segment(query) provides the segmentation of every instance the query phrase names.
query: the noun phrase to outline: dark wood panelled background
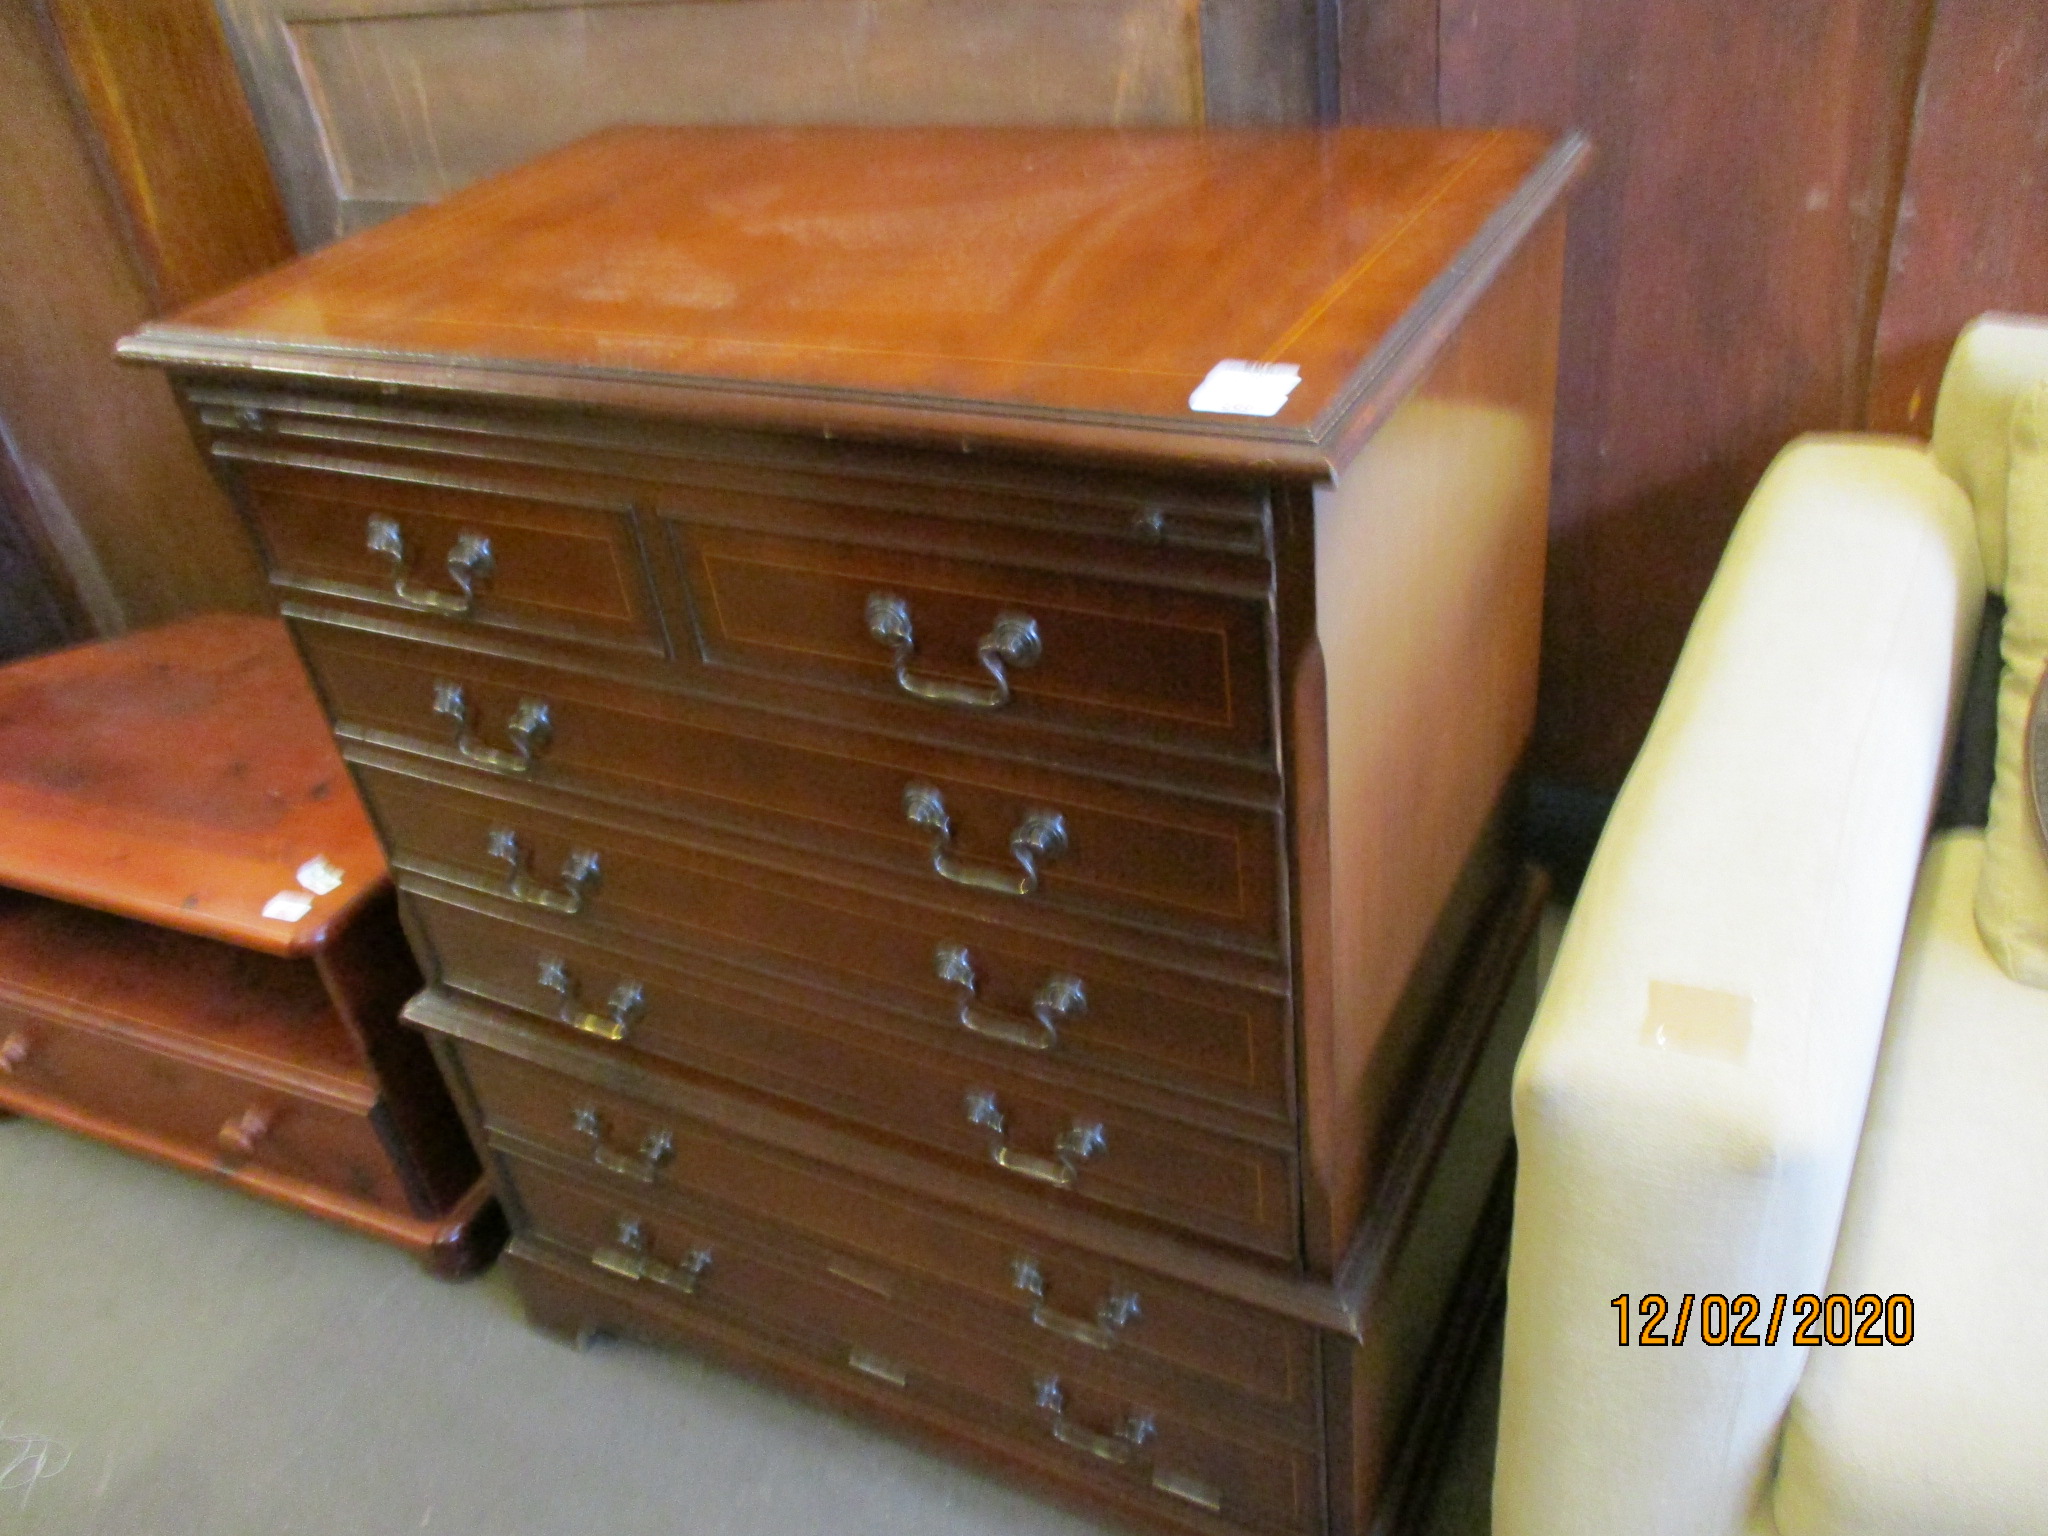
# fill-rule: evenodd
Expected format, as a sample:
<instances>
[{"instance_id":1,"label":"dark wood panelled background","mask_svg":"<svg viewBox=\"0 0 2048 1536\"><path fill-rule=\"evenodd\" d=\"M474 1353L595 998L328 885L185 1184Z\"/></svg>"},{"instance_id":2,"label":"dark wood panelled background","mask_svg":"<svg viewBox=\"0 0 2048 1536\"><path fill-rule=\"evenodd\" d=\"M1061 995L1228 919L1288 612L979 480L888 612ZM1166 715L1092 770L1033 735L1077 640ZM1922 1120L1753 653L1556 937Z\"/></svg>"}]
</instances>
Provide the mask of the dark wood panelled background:
<instances>
[{"instance_id":1,"label":"dark wood panelled background","mask_svg":"<svg viewBox=\"0 0 2048 1536\"><path fill-rule=\"evenodd\" d=\"M1926 432L1941 365L1962 321L1987 307L2048 311L2048 9L2037 0L1389 0L1346 9L1340 37L1343 116L1352 121L1536 122L1587 129L1600 159L1573 204L1538 772L1597 790L1614 788L1632 760L1733 521L1770 456L1796 432L1866 426Z\"/></svg>"},{"instance_id":2,"label":"dark wood panelled background","mask_svg":"<svg viewBox=\"0 0 2048 1536\"><path fill-rule=\"evenodd\" d=\"M1211 118L1300 117L1323 105L1352 122L1531 122L1588 129L1599 158L1572 211L1544 688L1536 767L1550 781L1598 792L1614 788L1632 758L1734 518L1768 458L1797 431L1868 426L1925 432L1942 361L1960 323L1987 307L2048 312L2048 7L2035 0L1332 0L1274 0L1267 23L1254 0L1191 0ZM0 205L14 298L0 305L0 411L45 528L24 547L56 552L57 586L101 628L259 600L239 536L181 436L156 379L114 371L105 349L134 320L275 260L290 248L211 0L0 0L0 69L11 84ZM465 0L415 7L393 0L321 0L318 11L486 10Z\"/></svg>"},{"instance_id":3,"label":"dark wood panelled background","mask_svg":"<svg viewBox=\"0 0 2048 1536\"><path fill-rule=\"evenodd\" d=\"M111 349L116 338L188 290L164 281L133 236L148 222L177 221L195 238L226 223L238 227L245 210L219 196L216 178L198 159L184 184L161 185L155 208L116 195L104 171L121 150L118 137L86 132L76 106L75 83L44 14L28 0L0 0L0 378L0 442L9 461L0 486L0 514L12 514L17 586L42 589L32 603L72 607L101 633L148 625L204 609L261 607L263 586L253 553L197 453L164 379L116 364ZM200 78L188 69L157 67L140 47L112 60L131 66L108 86L122 113L145 111L149 99L169 96L168 110L149 120L146 159L202 150L214 112L190 91ZM93 0L90 8L128 20L140 42L172 0ZM177 243L158 240L152 248L170 257ZM167 48L155 57L179 62Z\"/></svg>"},{"instance_id":4,"label":"dark wood panelled background","mask_svg":"<svg viewBox=\"0 0 2048 1536\"><path fill-rule=\"evenodd\" d=\"M1929 40L1876 342L1876 367L1870 395L1870 425L1883 430L1926 432L1943 362L1956 329L1970 317L1988 308L2048 311L2048 7L2039 0L1982 0L1973 4L1942 0Z\"/></svg>"}]
</instances>

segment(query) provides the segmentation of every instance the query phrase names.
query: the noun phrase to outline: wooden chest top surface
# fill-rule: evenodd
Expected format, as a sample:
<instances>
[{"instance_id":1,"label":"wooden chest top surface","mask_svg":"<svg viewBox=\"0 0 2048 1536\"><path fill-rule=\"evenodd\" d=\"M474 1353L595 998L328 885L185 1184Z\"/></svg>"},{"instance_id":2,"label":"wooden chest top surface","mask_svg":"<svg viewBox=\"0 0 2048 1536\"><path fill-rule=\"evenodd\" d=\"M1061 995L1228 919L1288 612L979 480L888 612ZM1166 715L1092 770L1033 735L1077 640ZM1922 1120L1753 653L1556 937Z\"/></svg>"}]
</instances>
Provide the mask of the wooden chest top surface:
<instances>
[{"instance_id":1,"label":"wooden chest top surface","mask_svg":"<svg viewBox=\"0 0 2048 1536\"><path fill-rule=\"evenodd\" d=\"M288 638L275 619L211 614L151 631L29 659L0 670L0 884L279 955L312 952L388 877L384 859ZM297 915L265 917L264 908L280 893L290 898L272 911Z\"/></svg>"},{"instance_id":2,"label":"wooden chest top surface","mask_svg":"<svg viewBox=\"0 0 2048 1536\"><path fill-rule=\"evenodd\" d=\"M636 407L755 425L1103 448L1248 466L1320 467L1338 454L1349 423L1437 313L1476 289L1571 179L1583 146L1519 131L1252 130L1119 132L1088 130L630 128L607 131L310 256L137 333L123 354L159 363L418 384ZM1222 360L1296 366L1301 380L1273 416L1193 410L1189 396Z\"/></svg>"}]
</instances>

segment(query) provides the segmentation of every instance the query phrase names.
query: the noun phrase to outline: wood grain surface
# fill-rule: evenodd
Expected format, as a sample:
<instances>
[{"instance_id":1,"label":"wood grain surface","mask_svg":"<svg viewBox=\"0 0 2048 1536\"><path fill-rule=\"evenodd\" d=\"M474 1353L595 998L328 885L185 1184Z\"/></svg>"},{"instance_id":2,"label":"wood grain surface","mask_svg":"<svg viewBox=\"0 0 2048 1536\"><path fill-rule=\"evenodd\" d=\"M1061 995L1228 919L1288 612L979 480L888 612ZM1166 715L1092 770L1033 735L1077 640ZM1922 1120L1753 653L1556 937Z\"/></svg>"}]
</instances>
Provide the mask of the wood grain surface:
<instances>
[{"instance_id":1,"label":"wood grain surface","mask_svg":"<svg viewBox=\"0 0 2048 1536\"><path fill-rule=\"evenodd\" d=\"M878 1053L846 1032L819 1031L806 1043L787 1016L708 1020L699 1053L750 1035L794 1077L814 1074L793 1092L769 1081L783 1099L824 1101L840 1121L886 1131L889 1143L920 1146L931 1166L1064 1211L1117 1213L1219 1245L1283 1261L1296 1247L1291 1159L1286 1153L1126 1111L1109 1102L925 1055ZM469 1071L491 1129L575 1157L632 1156L651 1134L676 1135L674 1117L649 1101L647 1092L671 1075L641 1068L642 1084L634 1096L607 1092L524 1067L501 1053L473 1055ZM1076 1123L1099 1127L1100 1150L1074 1161L1063 1183L1042 1177L1062 1136ZM1001 1132L971 1123L963 1106L979 1091L992 1095L1000 1112ZM607 1129L596 1143L578 1133L575 1110L595 1104ZM649 1015L665 1012L673 1039L689 1038L675 1027L676 1009L654 975ZM752 1088L765 1082L760 1068L720 1069L720 1075ZM665 1186L671 1174L657 1169L653 1182ZM1013 1154L1006 1164L993 1156L999 1147ZM1027 1156L1038 1173L1018 1172Z\"/></svg>"},{"instance_id":2,"label":"wood grain surface","mask_svg":"<svg viewBox=\"0 0 2048 1536\"><path fill-rule=\"evenodd\" d=\"M1916 103L1874 346L1867 421L1873 429L1928 434L1942 369L1960 327L1985 310L2048 314L2048 8L2029 0L1935 0Z\"/></svg>"},{"instance_id":3,"label":"wood grain surface","mask_svg":"<svg viewBox=\"0 0 2048 1536\"><path fill-rule=\"evenodd\" d=\"M585 1251L615 1240L615 1229L568 1232L569 1223L607 1209L647 1215L658 1239L665 1216L675 1225L707 1211L799 1254L843 1283L956 1319L988 1336L1027 1343L1062 1366L1080 1362L1131 1382L1161 1383L1185 1401L1222 1403L1231 1414L1261 1419L1293 1438L1314 1435L1316 1407L1313 1331L1301 1324L1245 1311L1191 1287L1022 1231L982 1222L858 1181L821 1164L798 1164L724 1137L686 1134L688 1187L632 1196L533 1145L507 1143L505 1160L515 1199L525 1213ZM1134 1295L1138 1303L1107 1336L1088 1334L1106 1299ZM1036 1289L1019 1282L1019 1258L1035 1270Z\"/></svg>"},{"instance_id":4,"label":"wood grain surface","mask_svg":"<svg viewBox=\"0 0 2048 1536\"><path fill-rule=\"evenodd\" d=\"M0 883L274 954L303 954L318 948L387 878L383 857L281 626L275 620L216 614L117 640L17 662L0 676ZM297 871L315 857L333 867L339 882L323 893L302 886ZM306 896L306 912L292 921L264 917L263 906L280 892Z\"/></svg>"},{"instance_id":5,"label":"wood grain surface","mask_svg":"<svg viewBox=\"0 0 2048 1536\"><path fill-rule=\"evenodd\" d=\"M1166 126L1312 122L1324 111L1331 88L1318 47L1324 7L1318 0L922 0L916 5L875 5L866 0L504 0L223 0L221 7L300 238L311 249L612 124L910 124Z\"/></svg>"},{"instance_id":6,"label":"wood grain surface","mask_svg":"<svg viewBox=\"0 0 2048 1536\"><path fill-rule=\"evenodd\" d=\"M368 1109L376 1093L361 1050L338 1015L314 968L272 955L236 948L14 890L0 890L0 992L21 1005L33 1000L46 1009L92 1016L110 1032L138 1041L171 1042L191 1056Z\"/></svg>"},{"instance_id":7,"label":"wood grain surface","mask_svg":"<svg viewBox=\"0 0 2048 1536\"><path fill-rule=\"evenodd\" d=\"M1798 431L1857 425L1866 381L1865 340L1872 326L1917 58L1918 4L1892 0L1622 4L1590 0L1538 7L1507 0L1444 0L1440 104L1442 122L1549 122L1583 127L1599 147L1595 168L1574 205L1563 317L1540 763L1567 778L1612 785L1631 760L1734 521L1767 461Z\"/></svg>"},{"instance_id":8,"label":"wood grain surface","mask_svg":"<svg viewBox=\"0 0 2048 1536\"><path fill-rule=\"evenodd\" d=\"M131 258L122 221L97 169L95 148L78 122L61 62L53 56L31 3L0 5L0 272L0 428L25 493L5 508L33 520L34 540L51 554L97 633L113 633L211 608L260 609L264 601L260 568L218 487L207 475L165 383L116 366L111 352L116 338L154 312L153 297Z\"/></svg>"},{"instance_id":9,"label":"wood grain surface","mask_svg":"<svg viewBox=\"0 0 2048 1536\"><path fill-rule=\"evenodd\" d=\"M489 898L460 928L520 946L529 961L506 978L520 991L500 999L554 1015L559 1009L536 987L533 954L552 953L555 934L687 967L707 990L769 986L796 1005L1040 1076L1124 1079L1159 1085L1154 1104L1179 1117L1198 1118L1203 1099L1291 1119L1288 1004L1275 977L1260 986L1229 978L1192 947L1176 948L1167 964L1079 941L1020 926L1000 913L914 902L915 884L900 881L888 895L868 883L822 879L816 861L748 862L529 804L494 801L360 763L359 780L408 887L454 896L448 885ZM941 946L965 950L977 1018L1012 1022L1038 1050L985 1034L980 1050L960 1019L965 990L937 974L935 957ZM595 854L602 875L572 915L539 904L561 888L556 873L576 853ZM1083 996L1050 1032L1034 1024L1034 1000L1055 977L1072 977ZM493 831L511 831L525 864L525 881L513 888L506 862L490 857ZM464 972L461 950L439 941L432 946L445 978ZM511 910L523 928L492 914Z\"/></svg>"},{"instance_id":10,"label":"wood grain surface","mask_svg":"<svg viewBox=\"0 0 2048 1536\"><path fill-rule=\"evenodd\" d=\"M1060 419L1232 443L1240 463L1339 455L1422 313L1470 299L1461 269L1489 245L1510 244L1570 182L1579 150L1533 133L1065 132L1050 130L630 130L596 136L152 326L123 341L128 358L395 379L429 358L445 388L449 368L521 375L558 400L571 382L657 382L674 415L741 409L758 424L863 428L974 421L968 433L1036 445L1058 440ZM1275 416L1194 412L1188 398L1219 361L1297 366L1301 380Z\"/></svg>"},{"instance_id":11,"label":"wood grain surface","mask_svg":"<svg viewBox=\"0 0 2048 1536\"><path fill-rule=\"evenodd\" d=\"M1339 44L1345 122L1572 125L1591 135L1596 163L1573 207L1561 367L1552 554L1536 770L1587 791L1612 791L1632 760L1731 526L1770 456L1802 430L1927 431L1939 374L1960 326L1980 311L2047 309L2048 15L2035 0L1797 0L1771 5L1689 0L1378 0L1343 5Z\"/></svg>"},{"instance_id":12,"label":"wood grain surface","mask_svg":"<svg viewBox=\"0 0 2048 1536\"><path fill-rule=\"evenodd\" d=\"M276 187L218 17L208 0L40 0L117 197L140 267L160 311L194 302L289 259L295 251Z\"/></svg>"},{"instance_id":13,"label":"wood grain surface","mask_svg":"<svg viewBox=\"0 0 2048 1536\"><path fill-rule=\"evenodd\" d=\"M123 1027L120 1020L52 1010L45 995L0 985L0 1101L38 1116L48 1104L181 1147L189 1158L232 1172L255 1166L393 1211L418 1214L376 1123L375 1085L270 1059L259 1068L248 1053L217 1053L202 1018L181 1029ZM127 968L147 984L145 950ZM216 999L227 1000L233 989L216 987ZM79 958L94 962L104 957L86 950Z\"/></svg>"},{"instance_id":14,"label":"wood grain surface","mask_svg":"<svg viewBox=\"0 0 2048 1536\"><path fill-rule=\"evenodd\" d=\"M1279 830L1271 808L1221 805L1163 786L1134 787L1025 763L1000 761L629 686L450 649L440 652L335 626L300 622L295 633L340 732L348 741L391 744L458 762L478 762L495 776L660 817L671 817L916 877L935 900L1030 922L1041 912L1191 935L1270 957L1281 950ZM1057 817L1065 848L1033 863L1039 876L1024 890L1013 840L1044 818ZM550 728L525 769L507 745L522 711L545 707ZM943 840L907 815L908 797L919 787L935 793L951 833ZM464 733L433 706L447 683L460 688L475 725ZM949 870L968 872L966 881L937 868L941 842ZM969 885L976 873L1011 888Z\"/></svg>"},{"instance_id":15,"label":"wood grain surface","mask_svg":"<svg viewBox=\"0 0 2048 1536\"><path fill-rule=\"evenodd\" d=\"M1473 902L1489 899L1502 873L1494 828L1533 727L1545 564L1544 532L1564 229L1553 219L1532 238L1335 489L1313 499L1315 636L1297 664L1291 699L1293 860L1298 934L1311 1262L1320 1268L1340 1261L1380 1171L1388 1134L1402 1122L1408 1062L1446 969L1469 921Z\"/></svg>"}]
</instances>

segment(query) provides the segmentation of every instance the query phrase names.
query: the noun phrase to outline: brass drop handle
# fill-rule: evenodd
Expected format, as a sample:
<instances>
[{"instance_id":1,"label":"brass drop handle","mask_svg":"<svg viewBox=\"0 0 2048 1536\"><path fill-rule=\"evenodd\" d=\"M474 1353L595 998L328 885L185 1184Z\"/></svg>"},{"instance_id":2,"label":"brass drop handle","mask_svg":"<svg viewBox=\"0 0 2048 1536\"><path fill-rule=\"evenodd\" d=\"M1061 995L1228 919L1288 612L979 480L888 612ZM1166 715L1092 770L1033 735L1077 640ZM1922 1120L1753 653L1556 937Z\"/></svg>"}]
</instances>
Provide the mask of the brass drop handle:
<instances>
[{"instance_id":1,"label":"brass drop handle","mask_svg":"<svg viewBox=\"0 0 2048 1536\"><path fill-rule=\"evenodd\" d=\"M1119 1332L1141 1315L1139 1294L1126 1290L1112 1291L1097 1308L1093 1321L1078 1318L1051 1308L1046 1301L1046 1283L1037 1259L1023 1255L1011 1261L1012 1282L1015 1288L1031 1299L1031 1321L1038 1327L1066 1339L1103 1351L1115 1347Z\"/></svg>"},{"instance_id":2,"label":"brass drop handle","mask_svg":"<svg viewBox=\"0 0 2048 1536\"><path fill-rule=\"evenodd\" d=\"M1111 1435L1096 1432L1067 1417L1064 1391L1057 1375L1044 1375L1034 1380L1035 1406L1048 1416L1051 1434L1059 1442L1111 1465L1132 1467L1148 1475L1152 1488L1216 1514L1222 1511L1220 1490L1200 1477L1158 1465L1153 1447L1157 1434L1156 1420L1148 1410L1133 1409Z\"/></svg>"},{"instance_id":3,"label":"brass drop handle","mask_svg":"<svg viewBox=\"0 0 2048 1536\"><path fill-rule=\"evenodd\" d=\"M17 1030L8 1034L4 1041L0 1041L0 1074L13 1074L26 1064L32 1052L32 1039L25 1031Z\"/></svg>"},{"instance_id":4,"label":"brass drop handle","mask_svg":"<svg viewBox=\"0 0 2048 1536\"><path fill-rule=\"evenodd\" d=\"M1011 855L1021 869L1021 875L1002 868L979 865L959 859L952 850L953 828L940 791L928 784L912 783L906 787L902 803L907 822L932 834L931 867L945 880L972 888L1019 896L1033 895L1039 887L1042 863L1049 863L1067 852L1069 841L1063 817L1054 810L1029 810L1012 833L1009 842Z\"/></svg>"},{"instance_id":5,"label":"brass drop handle","mask_svg":"<svg viewBox=\"0 0 2048 1536\"><path fill-rule=\"evenodd\" d=\"M666 1129L650 1129L635 1154L620 1153L606 1144L604 1119L598 1110L591 1107L577 1107L572 1112L572 1128L576 1134L590 1140L590 1160L598 1167L650 1184L654 1182L659 1169L674 1156L673 1135Z\"/></svg>"},{"instance_id":6,"label":"brass drop handle","mask_svg":"<svg viewBox=\"0 0 2048 1536\"><path fill-rule=\"evenodd\" d=\"M600 874L600 856L591 850L571 849L560 870L560 890L551 890L529 875L530 853L519 834L512 828L494 827L487 831L487 857L506 866L503 893L517 901L567 915L579 914L588 895L596 888Z\"/></svg>"},{"instance_id":7,"label":"brass drop handle","mask_svg":"<svg viewBox=\"0 0 2048 1536\"><path fill-rule=\"evenodd\" d=\"M400 522L386 515L371 515L366 528L368 550L392 562L390 585L394 595L412 609L464 617L473 611L479 586L494 572L494 556L488 537L468 530L460 534L446 560L446 568L460 595L444 593L415 585L410 576L412 556Z\"/></svg>"},{"instance_id":8,"label":"brass drop handle","mask_svg":"<svg viewBox=\"0 0 2048 1536\"><path fill-rule=\"evenodd\" d=\"M467 761L503 774L527 774L553 737L550 707L543 700L521 699L507 723L506 732L514 747L510 752L484 745L476 735L473 709L462 684L438 680L434 686L432 712L455 726L457 749Z\"/></svg>"},{"instance_id":9,"label":"brass drop handle","mask_svg":"<svg viewBox=\"0 0 2048 1536\"><path fill-rule=\"evenodd\" d=\"M956 1019L966 1030L1016 1046L1039 1052L1050 1051L1057 1045L1059 1025L1085 1013L1087 1002L1082 980L1066 974L1050 976L1035 995L1029 1019L982 1007L977 1000L978 979L967 947L956 943L941 943L934 952L934 967L938 978L961 991Z\"/></svg>"},{"instance_id":10,"label":"brass drop handle","mask_svg":"<svg viewBox=\"0 0 2048 1536\"><path fill-rule=\"evenodd\" d=\"M561 1022L581 1032L612 1042L624 1041L645 1009L645 992L641 982L628 979L619 981L608 997L601 1014L587 1010L581 1002L579 985L560 958L544 957L539 962L538 984L558 997L556 1017Z\"/></svg>"},{"instance_id":11,"label":"brass drop handle","mask_svg":"<svg viewBox=\"0 0 2048 1536\"><path fill-rule=\"evenodd\" d=\"M1058 1137L1052 1158L1021 1151L1006 1144L1006 1121L992 1091L980 1090L968 1092L965 1102L967 1122L991 1133L990 1157L997 1165L1031 1179L1062 1188L1074 1188L1079 1178L1079 1164L1104 1150L1106 1141L1102 1124L1077 1119Z\"/></svg>"},{"instance_id":12,"label":"brass drop handle","mask_svg":"<svg viewBox=\"0 0 2048 1536\"><path fill-rule=\"evenodd\" d=\"M1035 1405L1049 1415L1052 1435L1062 1443L1117 1466L1129 1464L1137 1452L1155 1436L1156 1426L1152 1414L1135 1409L1112 1435L1104 1435L1087 1429L1067 1417L1063 1389L1057 1376L1040 1376L1035 1383Z\"/></svg>"},{"instance_id":13,"label":"brass drop handle","mask_svg":"<svg viewBox=\"0 0 2048 1536\"><path fill-rule=\"evenodd\" d=\"M680 1264L670 1265L653 1258L643 1223L630 1215L618 1218L614 1243L596 1248L590 1255L590 1261L596 1267L627 1280L657 1284L685 1295L695 1295L702 1278L714 1262L712 1250L702 1246L693 1247Z\"/></svg>"},{"instance_id":14,"label":"brass drop handle","mask_svg":"<svg viewBox=\"0 0 2048 1536\"><path fill-rule=\"evenodd\" d=\"M275 1108L253 1106L223 1124L218 1133L218 1141L223 1151L241 1158L253 1158L274 1127L277 1116Z\"/></svg>"},{"instance_id":15,"label":"brass drop handle","mask_svg":"<svg viewBox=\"0 0 2048 1536\"><path fill-rule=\"evenodd\" d=\"M896 683L902 691L923 700L964 708L991 710L1005 706L1012 698L1007 668L1025 669L1035 664L1042 654L1042 643L1036 621L1024 613L999 612L989 633L980 640L977 653L981 664L992 680L992 687L917 676L910 670L915 648L914 626L907 602L897 595L875 592L867 597L865 615L869 637L891 651Z\"/></svg>"}]
</instances>

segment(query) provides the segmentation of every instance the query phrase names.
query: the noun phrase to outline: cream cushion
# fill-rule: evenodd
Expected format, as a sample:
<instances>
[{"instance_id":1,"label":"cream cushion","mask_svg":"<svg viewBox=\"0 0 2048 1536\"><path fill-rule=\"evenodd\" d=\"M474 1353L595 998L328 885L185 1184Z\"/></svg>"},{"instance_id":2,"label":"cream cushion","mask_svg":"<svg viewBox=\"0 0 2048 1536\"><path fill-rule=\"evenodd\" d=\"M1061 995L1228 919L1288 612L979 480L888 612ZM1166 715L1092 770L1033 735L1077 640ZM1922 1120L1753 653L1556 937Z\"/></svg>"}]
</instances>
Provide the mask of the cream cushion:
<instances>
[{"instance_id":1,"label":"cream cushion","mask_svg":"<svg viewBox=\"0 0 2048 1536\"><path fill-rule=\"evenodd\" d=\"M1996 774L1990 810L1982 879L1976 898L1976 919L1990 954L2011 977L2037 987L2048 987L2048 864L2035 823L2025 758L2026 720L2048 656L2048 381L2024 391L2011 410L2005 523L2007 612L2001 638L2002 669L1998 700Z\"/></svg>"},{"instance_id":2,"label":"cream cushion","mask_svg":"<svg viewBox=\"0 0 2048 1536\"><path fill-rule=\"evenodd\" d=\"M1916 1306L1916 1340L1906 1348L1827 1348L1811 1351L1788 1419L1773 1507L1783 1536L2035 1536L2048 1531L2048 993L2015 983L1998 970L1979 941L1971 909L1984 848L1981 834L1963 831L1936 838L1923 865L1829 1288L1847 1295L1909 1293Z\"/></svg>"},{"instance_id":3,"label":"cream cushion","mask_svg":"<svg viewBox=\"0 0 2048 1536\"><path fill-rule=\"evenodd\" d=\"M2048 377L2048 321L1992 313L1970 323L1961 334L1943 376L1937 402L1930 447L1938 467L1965 490L1975 510L1987 588L2002 593L2005 587L2009 425L2012 400L2032 383Z\"/></svg>"}]
</instances>

